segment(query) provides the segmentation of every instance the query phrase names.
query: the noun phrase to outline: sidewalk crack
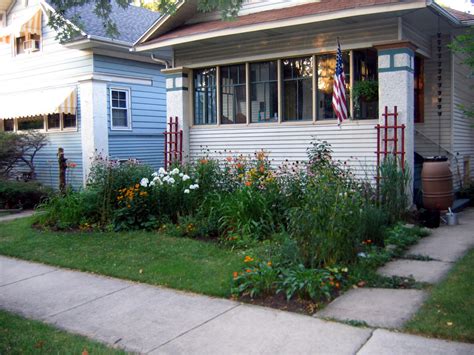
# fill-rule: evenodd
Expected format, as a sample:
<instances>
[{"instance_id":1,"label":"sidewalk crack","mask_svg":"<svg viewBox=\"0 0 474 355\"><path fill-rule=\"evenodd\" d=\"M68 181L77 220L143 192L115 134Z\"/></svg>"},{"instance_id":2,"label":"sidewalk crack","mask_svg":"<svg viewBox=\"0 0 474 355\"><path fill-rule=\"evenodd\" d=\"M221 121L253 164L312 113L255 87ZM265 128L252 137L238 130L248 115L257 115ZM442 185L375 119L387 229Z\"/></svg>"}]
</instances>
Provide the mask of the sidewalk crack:
<instances>
[{"instance_id":1,"label":"sidewalk crack","mask_svg":"<svg viewBox=\"0 0 474 355\"><path fill-rule=\"evenodd\" d=\"M22 279L11 282L6 284L0 285L0 287L3 287L11 285L28 280L45 275L51 273L59 271L57 270L59 269L55 269L39 274L35 275Z\"/></svg>"},{"instance_id":2,"label":"sidewalk crack","mask_svg":"<svg viewBox=\"0 0 474 355\"><path fill-rule=\"evenodd\" d=\"M354 354L356 354L357 355L362 349L370 340L373 336L374 332L379 328L373 328L369 336L363 344L356 350Z\"/></svg>"},{"instance_id":3,"label":"sidewalk crack","mask_svg":"<svg viewBox=\"0 0 474 355\"><path fill-rule=\"evenodd\" d=\"M146 354L148 354L166 345L190 332L191 332L212 321L221 316L235 309L240 306L242 304L238 304L218 314L199 324L183 332L171 339L147 351Z\"/></svg>"},{"instance_id":4,"label":"sidewalk crack","mask_svg":"<svg viewBox=\"0 0 474 355\"><path fill-rule=\"evenodd\" d=\"M117 293L133 286L134 285L127 285L127 286L95 298L82 303L69 308L49 315L44 318L44 320L46 320L54 317L60 314L76 309L85 305L109 296L113 294Z\"/></svg>"}]
</instances>

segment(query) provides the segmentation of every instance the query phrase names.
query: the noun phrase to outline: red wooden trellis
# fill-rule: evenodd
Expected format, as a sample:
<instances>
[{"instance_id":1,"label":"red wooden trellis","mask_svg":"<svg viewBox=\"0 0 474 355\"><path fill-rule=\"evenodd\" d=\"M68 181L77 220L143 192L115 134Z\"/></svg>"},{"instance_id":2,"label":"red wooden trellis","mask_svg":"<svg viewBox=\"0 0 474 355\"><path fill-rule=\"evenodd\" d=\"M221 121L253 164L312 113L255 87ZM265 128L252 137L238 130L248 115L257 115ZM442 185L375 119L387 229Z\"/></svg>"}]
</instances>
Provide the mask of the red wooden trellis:
<instances>
[{"instance_id":1,"label":"red wooden trellis","mask_svg":"<svg viewBox=\"0 0 474 355\"><path fill-rule=\"evenodd\" d=\"M380 179L380 165L386 157L393 156L396 158L400 158L401 167L404 172L405 168L405 157L406 153L405 148L405 124L398 124L398 113L397 106L394 106L394 113L388 113L388 108L386 105L382 116L384 120L383 124L377 124L375 127L377 131L377 149L376 153L377 157L377 174L376 178L378 183Z\"/></svg>"},{"instance_id":2,"label":"red wooden trellis","mask_svg":"<svg viewBox=\"0 0 474 355\"><path fill-rule=\"evenodd\" d=\"M183 147L183 131L179 129L178 117L171 117L167 125L167 129L164 133L165 139L165 147L164 151L165 157L165 168L168 169L171 164L175 162L182 163Z\"/></svg>"}]
</instances>

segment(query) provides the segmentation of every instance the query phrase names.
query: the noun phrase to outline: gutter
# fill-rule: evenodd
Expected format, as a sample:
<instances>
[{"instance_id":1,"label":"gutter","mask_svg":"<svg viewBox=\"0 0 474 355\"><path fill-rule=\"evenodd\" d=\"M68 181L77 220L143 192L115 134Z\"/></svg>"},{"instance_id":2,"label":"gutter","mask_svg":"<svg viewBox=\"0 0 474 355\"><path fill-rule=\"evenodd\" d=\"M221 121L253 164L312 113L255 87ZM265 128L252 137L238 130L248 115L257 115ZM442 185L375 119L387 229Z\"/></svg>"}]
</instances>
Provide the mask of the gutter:
<instances>
[{"instance_id":1,"label":"gutter","mask_svg":"<svg viewBox=\"0 0 474 355\"><path fill-rule=\"evenodd\" d=\"M104 37L92 35L85 35L87 36L63 43L64 46L69 47L74 47L81 44L85 44L102 43L111 46L118 47L124 49L129 50L132 45L132 43L124 41L116 40Z\"/></svg>"},{"instance_id":2,"label":"gutter","mask_svg":"<svg viewBox=\"0 0 474 355\"><path fill-rule=\"evenodd\" d=\"M435 2L436 1L429 0L427 2L427 7L429 8L438 14L444 17L450 21L452 25L459 26L468 26L470 22L471 23L474 23L474 20L464 21L460 20L444 8Z\"/></svg>"}]
</instances>

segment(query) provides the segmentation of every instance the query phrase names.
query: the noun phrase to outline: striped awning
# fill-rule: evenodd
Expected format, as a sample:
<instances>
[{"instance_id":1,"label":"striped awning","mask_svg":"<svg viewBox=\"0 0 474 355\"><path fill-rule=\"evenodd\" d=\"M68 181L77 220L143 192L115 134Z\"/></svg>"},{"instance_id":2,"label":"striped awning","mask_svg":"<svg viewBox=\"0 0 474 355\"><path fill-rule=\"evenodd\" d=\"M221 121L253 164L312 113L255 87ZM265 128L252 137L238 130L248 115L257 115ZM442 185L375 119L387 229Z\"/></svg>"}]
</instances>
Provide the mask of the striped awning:
<instances>
[{"instance_id":1,"label":"striped awning","mask_svg":"<svg viewBox=\"0 0 474 355\"><path fill-rule=\"evenodd\" d=\"M0 119L24 118L57 113L76 114L77 104L77 97L76 88L68 87L60 88L27 92L7 95L0 95Z\"/></svg>"},{"instance_id":2,"label":"striped awning","mask_svg":"<svg viewBox=\"0 0 474 355\"><path fill-rule=\"evenodd\" d=\"M31 9L25 10L25 13L18 18L13 20L12 24L4 28L0 28L0 43L10 43L12 37L16 37L25 36L28 34L34 34L41 35L42 14L42 10L37 7Z\"/></svg>"}]
</instances>

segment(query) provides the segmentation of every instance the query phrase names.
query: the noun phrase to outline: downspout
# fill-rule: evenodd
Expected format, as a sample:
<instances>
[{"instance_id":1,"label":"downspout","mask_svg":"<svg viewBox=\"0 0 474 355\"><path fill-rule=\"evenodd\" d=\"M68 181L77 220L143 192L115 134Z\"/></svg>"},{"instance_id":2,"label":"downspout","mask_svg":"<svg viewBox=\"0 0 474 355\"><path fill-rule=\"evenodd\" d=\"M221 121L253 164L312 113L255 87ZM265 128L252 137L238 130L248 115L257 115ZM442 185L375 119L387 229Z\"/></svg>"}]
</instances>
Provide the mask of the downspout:
<instances>
[{"instance_id":1,"label":"downspout","mask_svg":"<svg viewBox=\"0 0 474 355\"><path fill-rule=\"evenodd\" d=\"M158 58L157 59L153 53L152 52L151 56L150 56L152 60L160 64L165 66L166 69L169 69L170 67L170 63L166 60Z\"/></svg>"}]
</instances>

